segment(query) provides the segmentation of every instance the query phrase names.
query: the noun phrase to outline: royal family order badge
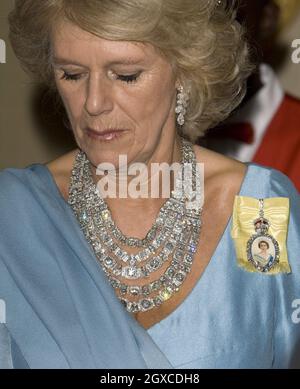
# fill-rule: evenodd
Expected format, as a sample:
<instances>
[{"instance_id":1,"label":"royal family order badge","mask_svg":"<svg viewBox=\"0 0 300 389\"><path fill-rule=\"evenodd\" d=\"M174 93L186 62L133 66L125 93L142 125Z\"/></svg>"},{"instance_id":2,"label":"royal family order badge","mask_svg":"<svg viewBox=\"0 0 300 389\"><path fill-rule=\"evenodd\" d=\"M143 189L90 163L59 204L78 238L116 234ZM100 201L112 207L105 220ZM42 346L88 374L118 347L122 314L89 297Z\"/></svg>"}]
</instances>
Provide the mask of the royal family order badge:
<instances>
[{"instance_id":1,"label":"royal family order badge","mask_svg":"<svg viewBox=\"0 0 300 389\"><path fill-rule=\"evenodd\" d=\"M235 248L238 266L249 272L273 275L283 273L290 273L291 269L288 261L287 240L290 209L289 199L282 197L259 199L252 197L236 196L234 204L231 233Z\"/></svg>"},{"instance_id":2,"label":"royal family order badge","mask_svg":"<svg viewBox=\"0 0 300 389\"><path fill-rule=\"evenodd\" d=\"M269 272L275 265L279 263L280 257L280 250L279 245L277 241L273 236L268 233L270 225L269 220L264 217L264 200L260 198L259 202L260 208L259 214L259 218L255 219L253 223L255 230L255 234L251 236L247 243L247 256L248 260L258 271L265 272Z\"/></svg>"}]
</instances>

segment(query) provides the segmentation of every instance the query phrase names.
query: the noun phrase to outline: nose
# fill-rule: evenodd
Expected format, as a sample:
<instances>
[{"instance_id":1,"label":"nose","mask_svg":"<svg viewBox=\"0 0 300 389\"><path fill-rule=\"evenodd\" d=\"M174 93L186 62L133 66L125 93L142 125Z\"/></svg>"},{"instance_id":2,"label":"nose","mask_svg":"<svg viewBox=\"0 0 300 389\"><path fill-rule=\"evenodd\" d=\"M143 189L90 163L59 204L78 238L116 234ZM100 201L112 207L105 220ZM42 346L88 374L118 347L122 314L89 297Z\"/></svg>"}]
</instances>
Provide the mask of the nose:
<instances>
[{"instance_id":1,"label":"nose","mask_svg":"<svg viewBox=\"0 0 300 389\"><path fill-rule=\"evenodd\" d=\"M91 76L87 88L87 94L86 98L85 107L86 111L92 116L97 116L104 113L108 113L112 111L113 105L112 88L108 81L104 79L97 75L93 75L95 76Z\"/></svg>"}]
</instances>

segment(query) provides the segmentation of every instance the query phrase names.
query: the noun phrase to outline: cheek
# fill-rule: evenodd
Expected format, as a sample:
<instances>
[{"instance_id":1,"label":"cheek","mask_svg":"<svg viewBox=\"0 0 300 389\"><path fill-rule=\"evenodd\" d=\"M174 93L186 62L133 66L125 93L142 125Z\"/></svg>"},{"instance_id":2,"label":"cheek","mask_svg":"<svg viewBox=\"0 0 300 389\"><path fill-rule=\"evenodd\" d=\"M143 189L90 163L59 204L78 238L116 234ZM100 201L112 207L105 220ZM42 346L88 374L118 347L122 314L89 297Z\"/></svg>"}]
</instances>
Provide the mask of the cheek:
<instances>
[{"instance_id":1,"label":"cheek","mask_svg":"<svg viewBox=\"0 0 300 389\"><path fill-rule=\"evenodd\" d=\"M80 91L72 91L65 89L67 88L59 87L58 90L66 110L70 119L75 119L79 118L81 113L82 107L84 103L84 100Z\"/></svg>"},{"instance_id":2,"label":"cheek","mask_svg":"<svg viewBox=\"0 0 300 389\"><path fill-rule=\"evenodd\" d=\"M173 89L175 92L175 86L168 80L160 79L154 83L149 80L149 85L144 85L136 92L134 97L135 103L131 105L137 108L136 111L139 116L145 120L153 122L160 121L166 118L170 113L170 109L172 106L174 96ZM174 113L175 116L175 110Z\"/></svg>"}]
</instances>

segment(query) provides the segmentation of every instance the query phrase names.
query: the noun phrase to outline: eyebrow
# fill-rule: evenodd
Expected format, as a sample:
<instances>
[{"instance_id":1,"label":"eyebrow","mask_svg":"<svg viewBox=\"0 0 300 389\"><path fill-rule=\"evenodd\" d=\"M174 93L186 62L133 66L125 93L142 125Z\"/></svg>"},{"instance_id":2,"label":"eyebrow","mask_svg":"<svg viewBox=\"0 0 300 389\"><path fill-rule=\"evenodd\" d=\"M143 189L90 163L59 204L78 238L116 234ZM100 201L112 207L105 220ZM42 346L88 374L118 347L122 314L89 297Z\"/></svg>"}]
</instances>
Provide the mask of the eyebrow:
<instances>
[{"instance_id":1,"label":"eyebrow","mask_svg":"<svg viewBox=\"0 0 300 389\"><path fill-rule=\"evenodd\" d=\"M143 61L143 59L124 58L125 59L123 59L112 61L109 62L108 65L132 65L141 64ZM68 58L53 57L52 62L55 65L73 65L83 67L87 67L77 62L72 60L66 59Z\"/></svg>"}]
</instances>

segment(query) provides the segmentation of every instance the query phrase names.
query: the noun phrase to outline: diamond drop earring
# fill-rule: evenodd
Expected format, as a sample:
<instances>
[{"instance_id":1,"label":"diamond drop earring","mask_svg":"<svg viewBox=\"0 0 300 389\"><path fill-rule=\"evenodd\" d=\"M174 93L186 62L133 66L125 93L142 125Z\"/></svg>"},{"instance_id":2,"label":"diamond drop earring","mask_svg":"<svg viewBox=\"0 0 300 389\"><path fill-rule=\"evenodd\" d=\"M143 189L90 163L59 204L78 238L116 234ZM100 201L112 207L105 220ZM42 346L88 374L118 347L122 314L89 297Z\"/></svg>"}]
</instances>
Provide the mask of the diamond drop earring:
<instances>
[{"instance_id":1,"label":"diamond drop earring","mask_svg":"<svg viewBox=\"0 0 300 389\"><path fill-rule=\"evenodd\" d=\"M189 98L188 95L184 90L182 86L179 86L177 90L178 91L177 98L177 103L175 111L178 115L177 118L177 123L181 126L183 126L185 123L185 115L187 111L188 103Z\"/></svg>"}]
</instances>

